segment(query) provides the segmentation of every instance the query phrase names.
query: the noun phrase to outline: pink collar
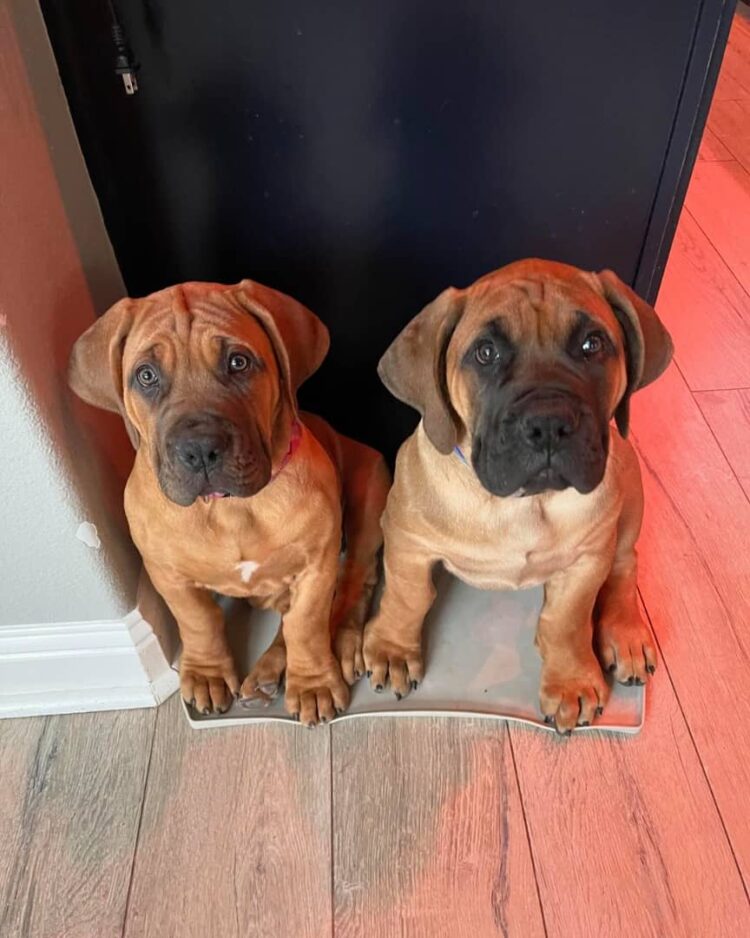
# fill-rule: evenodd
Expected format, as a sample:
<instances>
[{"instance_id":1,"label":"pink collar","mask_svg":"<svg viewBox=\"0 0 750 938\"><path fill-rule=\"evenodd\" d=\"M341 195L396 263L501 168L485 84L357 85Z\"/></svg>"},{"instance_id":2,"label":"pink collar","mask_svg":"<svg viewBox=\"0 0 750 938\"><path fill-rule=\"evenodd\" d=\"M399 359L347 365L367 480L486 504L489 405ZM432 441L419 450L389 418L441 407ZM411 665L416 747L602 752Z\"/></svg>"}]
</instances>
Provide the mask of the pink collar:
<instances>
[{"instance_id":1,"label":"pink collar","mask_svg":"<svg viewBox=\"0 0 750 938\"><path fill-rule=\"evenodd\" d=\"M302 426L299 420L295 419L292 424L288 449L275 473L271 476L271 481L277 477L289 463L293 457L300 444L302 436Z\"/></svg>"}]
</instances>

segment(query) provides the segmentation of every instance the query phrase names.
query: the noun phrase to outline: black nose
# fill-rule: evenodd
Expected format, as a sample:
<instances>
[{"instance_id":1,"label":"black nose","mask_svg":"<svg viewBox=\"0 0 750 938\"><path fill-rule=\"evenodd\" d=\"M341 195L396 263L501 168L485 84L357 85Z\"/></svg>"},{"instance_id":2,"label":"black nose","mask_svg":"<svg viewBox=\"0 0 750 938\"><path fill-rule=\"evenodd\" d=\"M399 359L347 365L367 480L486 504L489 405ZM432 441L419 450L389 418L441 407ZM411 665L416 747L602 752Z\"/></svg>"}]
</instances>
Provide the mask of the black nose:
<instances>
[{"instance_id":1,"label":"black nose","mask_svg":"<svg viewBox=\"0 0 750 938\"><path fill-rule=\"evenodd\" d=\"M202 472L209 473L220 465L228 442L226 435L219 432L212 432L204 431L179 438L174 445L176 457L183 466L189 470L196 473Z\"/></svg>"},{"instance_id":2,"label":"black nose","mask_svg":"<svg viewBox=\"0 0 750 938\"><path fill-rule=\"evenodd\" d=\"M524 439L535 451L552 453L559 449L566 439L574 433L577 427L577 421L576 416L572 409L566 407L552 410L543 410L525 415L522 419L521 423Z\"/></svg>"}]
</instances>

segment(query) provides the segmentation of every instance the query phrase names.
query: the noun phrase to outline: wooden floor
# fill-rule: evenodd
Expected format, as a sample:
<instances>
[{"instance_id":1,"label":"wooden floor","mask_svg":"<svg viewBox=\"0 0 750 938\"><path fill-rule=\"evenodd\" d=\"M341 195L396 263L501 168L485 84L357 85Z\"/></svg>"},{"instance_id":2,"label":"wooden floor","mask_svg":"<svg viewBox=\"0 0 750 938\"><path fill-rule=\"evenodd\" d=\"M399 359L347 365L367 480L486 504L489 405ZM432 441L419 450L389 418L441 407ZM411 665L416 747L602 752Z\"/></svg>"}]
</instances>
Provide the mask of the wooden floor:
<instances>
[{"instance_id":1,"label":"wooden floor","mask_svg":"<svg viewBox=\"0 0 750 938\"><path fill-rule=\"evenodd\" d=\"M219 938L324 938L483 938L498 935L608 938L615 935L705 938L750 935L750 198L750 20L736 19L714 104L657 306L676 339L676 367L635 401L634 437L644 468L647 510L641 553L641 594L661 652L644 731L635 739L590 735L561 740L542 732L472 720L394 719L349 722L311 732L276 725L196 734L185 726L175 698L159 710L8 721L0 724L0 937L5 938Z\"/></svg>"}]
</instances>

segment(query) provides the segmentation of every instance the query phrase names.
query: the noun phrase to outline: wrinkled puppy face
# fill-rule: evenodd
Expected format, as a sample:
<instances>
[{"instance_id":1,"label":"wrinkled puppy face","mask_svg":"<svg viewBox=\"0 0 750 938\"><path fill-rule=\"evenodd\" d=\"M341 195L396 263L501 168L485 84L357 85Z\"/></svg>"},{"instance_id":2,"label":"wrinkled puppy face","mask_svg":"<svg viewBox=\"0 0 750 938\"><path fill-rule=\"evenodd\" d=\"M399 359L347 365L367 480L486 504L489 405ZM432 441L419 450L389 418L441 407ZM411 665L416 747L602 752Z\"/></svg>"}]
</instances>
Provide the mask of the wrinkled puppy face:
<instances>
[{"instance_id":1,"label":"wrinkled puppy face","mask_svg":"<svg viewBox=\"0 0 750 938\"><path fill-rule=\"evenodd\" d=\"M609 421L627 383L623 333L610 306L585 275L542 272L522 268L514 275L487 278L466 291L463 315L450 342L447 357L448 390L454 407L471 440L471 463L482 486L498 496L529 495L572 487L583 494L592 491L604 476L609 444Z\"/></svg>"},{"instance_id":2,"label":"wrinkled puppy face","mask_svg":"<svg viewBox=\"0 0 750 938\"><path fill-rule=\"evenodd\" d=\"M377 371L388 389L399 399L420 411L425 436L440 454L450 455L458 443L471 455L471 464L484 489L497 496L530 495L572 487L585 494L596 487L604 475L608 451L610 419L614 418L621 435L627 436L631 395L657 379L671 361L673 343L655 311L610 270L593 273L552 261L529 259L512 263L483 277L465 289L447 288L406 325L381 358Z\"/></svg>"},{"instance_id":3,"label":"wrinkled puppy face","mask_svg":"<svg viewBox=\"0 0 750 938\"><path fill-rule=\"evenodd\" d=\"M291 297L251 280L232 285L192 282L168 288L141 299L122 299L93 324L76 342L71 352L68 375L70 386L86 403L121 414L134 446L146 456L165 495L179 505L188 506L200 498L250 497L266 485L287 451L297 409L296 390L321 364L330 345L327 328L310 310Z\"/></svg>"},{"instance_id":4,"label":"wrinkled puppy face","mask_svg":"<svg viewBox=\"0 0 750 938\"><path fill-rule=\"evenodd\" d=\"M169 499L182 506L191 505L197 498L250 497L264 487L271 477L274 421L280 405L279 373L271 341L258 320L235 305L228 295L196 293L185 287L165 291L142 302L124 347L122 360L125 411L148 454L162 490Z\"/></svg>"}]
</instances>

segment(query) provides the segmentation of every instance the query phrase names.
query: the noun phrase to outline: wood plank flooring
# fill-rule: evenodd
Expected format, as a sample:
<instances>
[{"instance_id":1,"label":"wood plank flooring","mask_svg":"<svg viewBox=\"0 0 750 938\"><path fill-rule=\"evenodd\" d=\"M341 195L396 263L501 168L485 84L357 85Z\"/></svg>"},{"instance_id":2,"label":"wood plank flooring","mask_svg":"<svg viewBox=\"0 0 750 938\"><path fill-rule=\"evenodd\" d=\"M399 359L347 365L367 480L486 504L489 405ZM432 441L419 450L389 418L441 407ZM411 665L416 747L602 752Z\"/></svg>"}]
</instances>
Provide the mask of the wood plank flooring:
<instances>
[{"instance_id":1,"label":"wood plank flooring","mask_svg":"<svg viewBox=\"0 0 750 938\"><path fill-rule=\"evenodd\" d=\"M155 711L123 711L112 713L2 721L0 729L0 934L5 938L36 936L59 938L121 938L156 718Z\"/></svg>"},{"instance_id":2,"label":"wood plank flooring","mask_svg":"<svg viewBox=\"0 0 750 938\"><path fill-rule=\"evenodd\" d=\"M738 936L749 933L750 922L745 891L687 723L667 675L663 671L650 696L646 727L640 736L625 741L596 733L579 740L575 749L559 739L513 727L510 731L548 936L562 938L573 936Z\"/></svg>"},{"instance_id":3,"label":"wood plank flooring","mask_svg":"<svg viewBox=\"0 0 750 938\"><path fill-rule=\"evenodd\" d=\"M643 465L647 510L640 550L640 589L661 653L643 733L631 739L592 734L567 741L531 730L466 719L385 719L348 722L310 732L282 725L198 733L187 729L175 698L159 710L10 721L0 723L0 937L5 938L242 938L272 935L276 938L431 938L669 936L732 938L750 934L750 473L750 21L738 13L657 307L675 337L676 361L663 380L634 399L633 437Z\"/></svg>"},{"instance_id":4,"label":"wood plank flooring","mask_svg":"<svg viewBox=\"0 0 750 938\"><path fill-rule=\"evenodd\" d=\"M188 727L175 696L159 712L124 935L128 938L231 938L262 936L331 936L331 820L330 735L325 731L318 733L283 724L214 731L197 732Z\"/></svg>"},{"instance_id":5,"label":"wood plank flooring","mask_svg":"<svg viewBox=\"0 0 750 938\"><path fill-rule=\"evenodd\" d=\"M438 934L459 938L511 934L534 938L545 933L507 728L483 720L395 719L345 722L333 727L334 897L335 935L350 938L432 938Z\"/></svg>"},{"instance_id":6,"label":"wood plank flooring","mask_svg":"<svg viewBox=\"0 0 750 938\"><path fill-rule=\"evenodd\" d=\"M726 458L732 467L747 497L750 498L750 388L743 388L724 391L705 391L694 395Z\"/></svg>"}]
</instances>

